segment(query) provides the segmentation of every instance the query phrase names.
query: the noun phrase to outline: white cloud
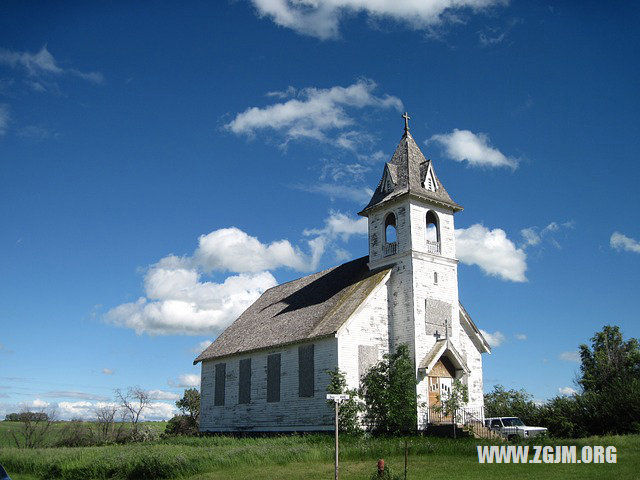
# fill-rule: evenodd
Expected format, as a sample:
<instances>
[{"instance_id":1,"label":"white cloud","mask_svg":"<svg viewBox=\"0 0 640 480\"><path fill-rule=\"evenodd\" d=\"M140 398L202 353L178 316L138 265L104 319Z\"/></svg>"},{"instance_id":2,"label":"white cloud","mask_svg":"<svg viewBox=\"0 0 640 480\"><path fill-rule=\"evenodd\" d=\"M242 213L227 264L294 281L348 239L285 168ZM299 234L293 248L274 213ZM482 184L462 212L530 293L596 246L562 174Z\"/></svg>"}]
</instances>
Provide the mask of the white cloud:
<instances>
[{"instance_id":1,"label":"white cloud","mask_svg":"<svg viewBox=\"0 0 640 480\"><path fill-rule=\"evenodd\" d=\"M148 298L142 297L136 302L126 303L111 309L106 315L106 320L114 325L134 329L138 334L163 335L177 334L196 335L219 333L236 318L266 290L277 284L275 278L268 272L230 276L223 283L201 282L199 273L194 270L188 271L170 271L158 272L153 266L147 276L153 276L153 285L147 285Z\"/></svg>"},{"instance_id":2,"label":"white cloud","mask_svg":"<svg viewBox=\"0 0 640 480\"><path fill-rule=\"evenodd\" d=\"M102 371L103 374L108 375L112 375L114 374L114 370L107 368L103 368Z\"/></svg>"},{"instance_id":3,"label":"white cloud","mask_svg":"<svg viewBox=\"0 0 640 480\"><path fill-rule=\"evenodd\" d=\"M513 336L518 340L521 341L527 340L527 335L522 333L518 333Z\"/></svg>"},{"instance_id":4,"label":"white cloud","mask_svg":"<svg viewBox=\"0 0 640 480\"><path fill-rule=\"evenodd\" d=\"M56 405L59 418L65 420L76 419L90 419L94 418L96 409L104 407L120 407L116 404L111 402L98 402L79 401L75 402L60 402ZM174 404L162 402L151 402L142 412L140 420L145 421L158 421L167 420L174 416L178 411Z\"/></svg>"},{"instance_id":5,"label":"white cloud","mask_svg":"<svg viewBox=\"0 0 640 480\"><path fill-rule=\"evenodd\" d=\"M195 261L207 271L216 270L226 270L234 272L258 272L283 267L288 267L300 271L310 271L315 269L323 252L322 245L310 240L309 245L311 252L310 256L303 254L298 248L294 248L287 240L275 241L267 245L262 243L257 239L236 228L232 227L214 231L199 238L199 246L194 255Z\"/></svg>"},{"instance_id":6,"label":"white cloud","mask_svg":"<svg viewBox=\"0 0 640 480\"><path fill-rule=\"evenodd\" d=\"M565 352L562 352L559 356L560 359L564 361L571 362L580 363L581 359L580 354L578 351L569 351Z\"/></svg>"},{"instance_id":7,"label":"white cloud","mask_svg":"<svg viewBox=\"0 0 640 480\"><path fill-rule=\"evenodd\" d=\"M367 219L363 217L353 218L338 211L330 211L330 215L325 220L325 227L321 229L306 229L302 232L305 236L314 235L321 235L333 239L339 237L346 243L352 235L367 235L368 231L368 223Z\"/></svg>"},{"instance_id":8,"label":"white cloud","mask_svg":"<svg viewBox=\"0 0 640 480\"><path fill-rule=\"evenodd\" d=\"M340 199L348 200L365 205L369 202L373 194L373 190L367 187L355 187L342 184L324 183L316 183L311 185L297 185L293 188L313 193L319 193L328 197L333 201Z\"/></svg>"},{"instance_id":9,"label":"white cloud","mask_svg":"<svg viewBox=\"0 0 640 480\"><path fill-rule=\"evenodd\" d=\"M322 181L329 179L334 182L338 182L346 180L362 181L365 180L365 174L372 169L369 166L358 163L347 163L347 164L337 161L327 161L322 168L320 179Z\"/></svg>"},{"instance_id":10,"label":"white cloud","mask_svg":"<svg viewBox=\"0 0 640 480\"><path fill-rule=\"evenodd\" d=\"M374 152L366 155L362 154L358 155L358 160L368 163L377 163L387 159L388 155L384 152L380 150Z\"/></svg>"},{"instance_id":11,"label":"white cloud","mask_svg":"<svg viewBox=\"0 0 640 480\"><path fill-rule=\"evenodd\" d=\"M435 141L444 147L446 155L453 160L460 162L467 161L469 165L474 166L499 167L508 167L512 169L517 168L518 160L514 158L506 156L497 149L491 146L488 136L482 133L476 134L468 130L462 130L454 129L450 134L437 134L432 136L429 141Z\"/></svg>"},{"instance_id":12,"label":"white cloud","mask_svg":"<svg viewBox=\"0 0 640 480\"><path fill-rule=\"evenodd\" d=\"M30 406L34 408L45 408L49 406L51 404L48 402L46 402L38 398L36 398L31 404Z\"/></svg>"},{"instance_id":13,"label":"white cloud","mask_svg":"<svg viewBox=\"0 0 640 480\"><path fill-rule=\"evenodd\" d=\"M325 249L326 240L322 235L307 241L310 253L306 254L285 239L266 244L236 228L225 228L200 236L198 247L192 257L167 256L148 268L144 280L145 295L135 302L125 303L109 310L105 316L106 321L115 325L134 329L138 334L165 335L172 334L207 335L219 333L234 320L266 290L276 285L276 280L268 270L286 267L301 271L310 271L316 268ZM221 284L205 280L201 277L214 271L230 271L238 274L227 277Z\"/></svg>"},{"instance_id":14,"label":"white cloud","mask_svg":"<svg viewBox=\"0 0 640 480\"><path fill-rule=\"evenodd\" d=\"M53 398L72 398L84 400L89 400L106 401L109 399L103 395L89 393L76 391L49 391L42 394L42 396Z\"/></svg>"},{"instance_id":15,"label":"white cloud","mask_svg":"<svg viewBox=\"0 0 640 480\"><path fill-rule=\"evenodd\" d=\"M46 127L35 125L29 125L19 129L16 134L20 137L30 139L37 141L41 141L49 139L55 139L59 137L59 133L53 130Z\"/></svg>"},{"instance_id":16,"label":"white cloud","mask_svg":"<svg viewBox=\"0 0 640 480\"><path fill-rule=\"evenodd\" d=\"M562 395L574 395L578 392L576 390L570 387L567 386L565 387L558 388L558 392Z\"/></svg>"},{"instance_id":17,"label":"white cloud","mask_svg":"<svg viewBox=\"0 0 640 480\"><path fill-rule=\"evenodd\" d=\"M561 248L560 243L554 238L554 234L563 229L570 229L574 227L575 223L574 221L569 221L560 223L553 221L539 231L538 227L533 226L521 230L521 234L524 240L521 246L523 250L531 246L537 246L541 244L543 240L546 240L557 248Z\"/></svg>"},{"instance_id":18,"label":"white cloud","mask_svg":"<svg viewBox=\"0 0 640 480\"><path fill-rule=\"evenodd\" d=\"M174 387L187 388L200 387L200 382L201 378L200 375L194 374L182 374L175 380L169 380L168 382L169 386Z\"/></svg>"},{"instance_id":19,"label":"white cloud","mask_svg":"<svg viewBox=\"0 0 640 480\"><path fill-rule=\"evenodd\" d=\"M500 43L502 43L506 37L507 33L506 31L499 31L495 29L490 29L488 28L483 31L478 32L480 44L483 46L488 46Z\"/></svg>"},{"instance_id":20,"label":"white cloud","mask_svg":"<svg viewBox=\"0 0 640 480\"><path fill-rule=\"evenodd\" d=\"M490 230L478 223L468 228L456 229L456 252L460 261L468 265L478 265L483 271L489 275L497 276L504 280L519 282L526 282L526 253L520 248L516 248L515 244L507 238L506 234L503 230L498 228Z\"/></svg>"},{"instance_id":21,"label":"white cloud","mask_svg":"<svg viewBox=\"0 0 640 480\"><path fill-rule=\"evenodd\" d=\"M448 22L459 21L458 16L463 12L477 13L495 6L507 5L508 0L413 0L403 1L379 0L251 0L259 16L267 17L280 26L292 29L298 33L323 39L338 38L341 21L348 16L364 14L371 20L390 20L415 30L428 29Z\"/></svg>"},{"instance_id":22,"label":"white cloud","mask_svg":"<svg viewBox=\"0 0 640 480\"><path fill-rule=\"evenodd\" d=\"M618 232L614 232L610 238L610 246L615 249L621 251L626 251L636 253L640 253L640 242L630 237L628 237L623 234Z\"/></svg>"},{"instance_id":23,"label":"white cloud","mask_svg":"<svg viewBox=\"0 0 640 480\"><path fill-rule=\"evenodd\" d=\"M524 239L524 243L522 248L525 248L529 246L533 246L538 245L541 241L540 235L537 233L533 227L529 227L521 230L521 234Z\"/></svg>"},{"instance_id":24,"label":"white cloud","mask_svg":"<svg viewBox=\"0 0 640 480\"><path fill-rule=\"evenodd\" d=\"M150 390L147 392L152 400L167 400L176 401L180 399L181 395L176 393L167 391L159 390Z\"/></svg>"},{"instance_id":25,"label":"white cloud","mask_svg":"<svg viewBox=\"0 0 640 480\"><path fill-rule=\"evenodd\" d=\"M44 76L60 76L66 74L72 75L94 83L102 83L104 79L103 75L98 72L83 72L73 68L62 68L48 50L46 44L39 52L35 53L13 51L5 49L0 49L0 63L8 66L12 68L21 68L26 71L28 76L37 78ZM33 89L43 91L46 89L40 82L34 82Z\"/></svg>"},{"instance_id":26,"label":"white cloud","mask_svg":"<svg viewBox=\"0 0 640 480\"><path fill-rule=\"evenodd\" d=\"M388 95L377 96L373 93L377 86L372 80L362 79L347 87L335 86L329 89L307 88L297 91L296 97L280 103L276 103L263 108L252 107L236 115L234 119L224 127L238 135L252 135L261 130L274 130L285 136L286 141L297 139L311 139L331 143L341 148L353 150L359 141L358 137L363 134L351 128L343 132L355 123L354 119L346 112L347 107L361 109L367 107L402 110L402 102L396 97ZM290 93L281 93L284 97Z\"/></svg>"},{"instance_id":27,"label":"white cloud","mask_svg":"<svg viewBox=\"0 0 640 480\"><path fill-rule=\"evenodd\" d=\"M492 348L497 347L504 343L506 339L505 335L499 331L493 332L495 333L490 333L484 330L480 329L480 331L483 336Z\"/></svg>"},{"instance_id":28,"label":"white cloud","mask_svg":"<svg viewBox=\"0 0 640 480\"><path fill-rule=\"evenodd\" d=\"M190 351L195 354L199 354L201 353L209 347L213 342L210 340L205 340L201 342L200 342L192 348L191 347Z\"/></svg>"},{"instance_id":29,"label":"white cloud","mask_svg":"<svg viewBox=\"0 0 640 480\"><path fill-rule=\"evenodd\" d=\"M158 421L167 420L171 418L179 412L177 408L172 402L171 404L163 402L153 402L149 404L146 410L143 411L142 417L144 421Z\"/></svg>"},{"instance_id":30,"label":"white cloud","mask_svg":"<svg viewBox=\"0 0 640 480\"><path fill-rule=\"evenodd\" d=\"M4 104L0 104L0 136L3 136L6 132L10 119L10 116L8 106Z\"/></svg>"}]
</instances>

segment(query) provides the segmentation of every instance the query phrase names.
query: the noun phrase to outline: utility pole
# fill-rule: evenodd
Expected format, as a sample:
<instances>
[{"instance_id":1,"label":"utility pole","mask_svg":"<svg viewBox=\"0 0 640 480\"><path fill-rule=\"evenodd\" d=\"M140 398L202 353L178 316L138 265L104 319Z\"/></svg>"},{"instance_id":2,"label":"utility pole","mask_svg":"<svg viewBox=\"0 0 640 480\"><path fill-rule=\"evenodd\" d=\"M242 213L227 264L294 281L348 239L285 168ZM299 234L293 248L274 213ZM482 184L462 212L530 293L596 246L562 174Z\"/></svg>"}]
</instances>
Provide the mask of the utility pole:
<instances>
[{"instance_id":1,"label":"utility pole","mask_svg":"<svg viewBox=\"0 0 640 480\"><path fill-rule=\"evenodd\" d=\"M339 405L341 401L349 400L349 396L346 394L327 394L327 400L333 401L335 405L335 476L335 480L338 480L339 450Z\"/></svg>"}]
</instances>

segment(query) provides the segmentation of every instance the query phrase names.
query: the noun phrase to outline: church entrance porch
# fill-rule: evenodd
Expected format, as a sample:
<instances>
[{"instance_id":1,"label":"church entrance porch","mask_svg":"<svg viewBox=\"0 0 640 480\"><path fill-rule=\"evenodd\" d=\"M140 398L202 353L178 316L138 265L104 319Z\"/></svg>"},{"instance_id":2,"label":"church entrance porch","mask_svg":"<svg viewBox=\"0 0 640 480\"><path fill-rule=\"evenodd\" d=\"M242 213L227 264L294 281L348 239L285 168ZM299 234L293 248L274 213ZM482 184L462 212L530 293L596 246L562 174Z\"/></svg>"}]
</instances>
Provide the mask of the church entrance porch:
<instances>
[{"instance_id":1,"label":"church entrance porch","mask_svg":"<svg viewBox=\"0 0 640 480\"><path fill-rule=\"evenodd\" d=\"M442 403L449 396L451 392L455 370L449 359L445 357L441 357L432 369L427 377L428 391L428 411L429 423L450 423L453 421L451 414L446 414L441 411Z\"/></svg>"},{"instance_id":2,"label":"church entrance porch","mask_svg":"<svg viewBox=\"0 0 640 480\"><path fill-rule=\"evenodd\" d=\"M442 411L442 401L448 398L452 391L454 380L458 379L464 382L466 377L470 372L463 357L456 350L449 339L438 339L431 349L418 365L418 373L421 378L422 392L427 392L426 401L422 409L422 428L433 424L453 423L453 418L451 414Z\"/></svg>"}]
</instances>

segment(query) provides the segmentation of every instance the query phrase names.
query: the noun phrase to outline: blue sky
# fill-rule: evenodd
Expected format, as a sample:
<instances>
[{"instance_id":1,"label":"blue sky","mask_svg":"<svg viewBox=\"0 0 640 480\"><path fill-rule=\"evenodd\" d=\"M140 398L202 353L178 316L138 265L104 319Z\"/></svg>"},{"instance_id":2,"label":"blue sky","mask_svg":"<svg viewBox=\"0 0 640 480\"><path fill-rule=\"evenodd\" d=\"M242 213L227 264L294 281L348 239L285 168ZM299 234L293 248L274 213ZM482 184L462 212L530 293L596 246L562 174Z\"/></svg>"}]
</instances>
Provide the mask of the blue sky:
<instances>
[{"instance_id":1,"label":"blue sky","mask_svg":"<svg viewBox=\"0 0 640 480\"><path fill-rule=\"evenodd\" d=\"M638 7L629 3L474 0L455 2L366 2L358 0L322 0L314 7L290 0L240 0L232 2L140 3L135 6L38 2L4 2L0 8L0 377L0 415L26 405L57 406L62 417L89 415L95 405L113 398L113 389L136 385L153 392L155 403L148 418L167 418L178 393L199 381L193 357L267 287L367 254L366 227L357 217L402 135L402 111L410 112L412 133L454 200L466 208L457 215L460 297L470 314L494 344L492 355L484 357L486 391L497 383L530 391L539 401L576 387L576 349L605 324L619 324L626 337L639 337L637 310L632 305L638 290L640 260L639 183Z\"/></svg>"}]
</instances>

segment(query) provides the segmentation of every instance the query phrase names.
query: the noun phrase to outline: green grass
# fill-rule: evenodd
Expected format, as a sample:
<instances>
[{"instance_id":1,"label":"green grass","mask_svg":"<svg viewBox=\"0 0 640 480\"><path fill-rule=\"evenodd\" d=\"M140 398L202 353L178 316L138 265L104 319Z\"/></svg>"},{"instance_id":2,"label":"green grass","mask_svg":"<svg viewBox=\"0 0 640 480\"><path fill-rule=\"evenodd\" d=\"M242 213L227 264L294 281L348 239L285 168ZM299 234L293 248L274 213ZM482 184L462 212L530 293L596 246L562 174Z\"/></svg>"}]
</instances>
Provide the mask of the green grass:
<instances>
[{"instance_id":1,"label":"green grass","mask_svg":"<svg viewBox=\"0 0 640 480\"><path fill-rule=\"evenodd\" d=\"M0 421L0 448L9 447L15 447L16 444L11 433L19 434L22 427L21 422L16 422ZM62 438L64 430L69 427L69 422L54 422L46 434L42 446L49 447L53 446ZM148 428L157 434L158 437L163 432L166 426L166 422L141 422L141 426ZM95 429L95 424L91 422L81 422L87 427ZM124 428L129 429L131 428L130 424L124 424Z\"/></svg>"},{"instance_id":2,"label":"green grass","mask_svg":"<svg viewBox=\"0 0 640 480\"><path fill-rule=\"evenodd\" d=\"M0 463L5 466L14 480L59 479L110 479L182 478L192 480L239 479L328 479L333 477L333 440L331 436L310 435L266 438L233 438L229 437L175 438L140 444L71 448L46 448L30 450L0 447ZM602 465L532 465L502 464L478 465L475 439L445 439L418 437L410 439L409 479L527 479L548 478L553 479L640 478L640 435L621 437L601 437L572 441L547 439L548 444L613 445L618 446L618 464ZM368 479L375 470L378 458L383 457L397 475L403 471L403 439L361 438L343 437L341 443L341 479Z\"/></svg>"}]
</instances>

